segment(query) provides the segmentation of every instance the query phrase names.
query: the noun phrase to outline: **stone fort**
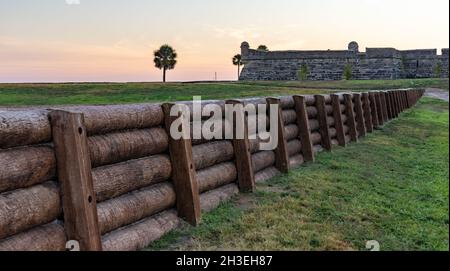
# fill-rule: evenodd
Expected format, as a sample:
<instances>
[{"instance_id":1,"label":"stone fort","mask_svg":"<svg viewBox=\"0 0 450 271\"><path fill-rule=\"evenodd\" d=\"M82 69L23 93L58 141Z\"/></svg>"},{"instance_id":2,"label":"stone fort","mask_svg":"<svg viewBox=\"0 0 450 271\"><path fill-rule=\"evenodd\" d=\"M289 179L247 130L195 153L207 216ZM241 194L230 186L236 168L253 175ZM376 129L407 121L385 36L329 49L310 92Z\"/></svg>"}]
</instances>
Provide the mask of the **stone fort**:
<instances>
[{"instance_id":1,"label":"stone fort","mask_svg":"<svg viewBox=\"0 0 450 271\"><path fill-rule=\"evenodd\" d=\"M442 49L442 53L438 54L436 49L406 50L401 51L393 48L366 48L366 52L360 52L358 42L351 42L346 50L304 51L263 51L251 49L249 43L243 42L241 46L241 53L244 67L240 75L240 80L294 80L305 79L305 74L307 80L340 80L344 78L344 70L351 71L351 79L391 79L414 78L449 78L449 49Z\"/></svg>"}]
</instances>

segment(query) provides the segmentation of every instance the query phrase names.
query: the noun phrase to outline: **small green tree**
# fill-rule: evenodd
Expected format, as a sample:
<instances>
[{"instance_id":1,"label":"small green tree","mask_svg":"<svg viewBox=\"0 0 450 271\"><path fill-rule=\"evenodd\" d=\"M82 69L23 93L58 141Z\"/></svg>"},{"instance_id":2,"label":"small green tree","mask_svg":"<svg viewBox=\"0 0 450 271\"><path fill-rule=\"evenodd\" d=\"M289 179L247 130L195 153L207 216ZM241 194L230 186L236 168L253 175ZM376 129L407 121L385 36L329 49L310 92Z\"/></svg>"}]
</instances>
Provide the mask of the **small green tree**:
<instances>
[{"instance_id":1,"label":"small green tree","mask_svg":"<svg viewBox=\"0 0 450 271\"><path fill-rule=\"evenodd\" d=\"M438 62L434 69L434 74L436 78L440 78L442 76L443 68L442 63L439 62L439 64Z\"/></svg>"},{"instance_id":2,"label":"small green tree","mask_svg":"<svg viewBox=\"0 0 450 271\"><path fill-rule=\"evenodd\" d=\"M161 46L160 49L155 51L154 54L154 63L156 68L163 70L163 82L166 82L166 74L167 70L171 70L174 69L177 62L176 57L177 59L177 54L175 50L170 46L166 44L166 45Z\"/></svg>"},{"instance_id":3,"label":"small green tree","mask_svg":"<svg viewBox=\"0 0 450 271\"><path fill-rule=\"evenodd\" d=\"M302 81L306 81L308 79L309 71L308 66L306 64L302 64L298 73L298 78Z\"/></svg>"},{"instance_id":4,"label":"small green tree","mask_svg":"<svg viewBox=\"0 0 450 271\"><path fill-rule=\"evenodd\" d=\"M350 80L352 77L352 65L349 63L348 63L344 66L343 77L346 80Z\"/></svg>"},{"instance_id":5,"label":"small green tree","mask_svg":"<svg viewBox=\"0 0 450 271\"><path fill-rule=\"evenodd\" d=\"M269 50L267 46L265 45L259 45L257 49L259 51L268 52Z\"/></svg>"}]
</instances>

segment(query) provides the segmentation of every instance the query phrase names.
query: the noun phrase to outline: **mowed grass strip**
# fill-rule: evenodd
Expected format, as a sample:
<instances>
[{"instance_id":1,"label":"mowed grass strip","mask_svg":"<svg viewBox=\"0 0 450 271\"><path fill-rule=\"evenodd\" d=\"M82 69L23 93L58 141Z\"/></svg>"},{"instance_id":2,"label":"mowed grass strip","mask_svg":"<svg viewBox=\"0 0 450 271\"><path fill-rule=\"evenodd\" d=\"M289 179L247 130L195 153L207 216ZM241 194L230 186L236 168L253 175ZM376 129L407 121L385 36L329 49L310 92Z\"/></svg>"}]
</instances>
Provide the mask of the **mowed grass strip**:
<instances>
[{"instance_id":1,"label":"mowed grass strip","mask_svg":"<svg viewBox=\"0 0 450 271\"><path fill-rule=\"evenodd\" d=\"M212 99L220 99L286 95L301 94L313 94L324 93L320 90L314 90L267 86L251 85L235 83L169 83L165 84L155 83L75 83L71 84L0 84L0 105L7 106L45 105L84 104L115 104L138 103L161 102L187 101L192 100L193 96L202 96L203 100Z\"/></svg>"},{"instance_id":2,"label":"mowed grass strip","mask_svg":"<svg viewBox=\"0 0 450 271\"><path fill-rule=\"evenodd\" d=\"M222 204L219 208L203 217L203 223L196 228L185 225L152 245L148 250L321 250L365 250L367 240L377 240L384 251L397 250L449 250L449 169L448 136L449 126L448 103L428 98L424 98L417 107L402 114L400 118L362 139L360 143L336 149L331 153L320 153L316 164L308 164L287 175L279 177L259 186L255 194L239 195L230 202Z\"/></svg>"},{"instance_id":3,"label":"mowed grass strip","mask_svg":"<svg viewBox=\"0 0 450 271\"><path fill-rule=\"evenodd\" d=\"M401 80L376 80L322 81L268 81L246 82L189 83L99 83L33 84L0 84L0 106L30 106L44 105L111 104L165 102L192 100L192 96L200 96L204 99L221 99L270 96L276 96L300 94L322 94L326 92L335 92L343 90L353 90L357 91L379 89L430 87L435 87L448 90L448 79L403 79Z\"/></svg>"}]
</instances>

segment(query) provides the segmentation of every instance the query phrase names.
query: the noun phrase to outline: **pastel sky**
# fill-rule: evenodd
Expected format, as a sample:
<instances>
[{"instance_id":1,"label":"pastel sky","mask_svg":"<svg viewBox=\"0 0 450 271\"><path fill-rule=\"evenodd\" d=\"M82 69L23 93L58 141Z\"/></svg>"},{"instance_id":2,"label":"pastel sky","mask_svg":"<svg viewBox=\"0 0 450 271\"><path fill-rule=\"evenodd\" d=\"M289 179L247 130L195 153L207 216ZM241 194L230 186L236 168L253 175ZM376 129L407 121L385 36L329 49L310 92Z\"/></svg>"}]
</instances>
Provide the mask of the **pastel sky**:
<instances>
[{"instance_id":1,"label":"pastel sky","mask_svg":"<svg viewBox=\"0 0 450 271\"><path fill-rule=\"evenodd\" d=\"M357 40L363 51L365 47L392 47L403 49L449 47L449 0L443 0L187 0L80 0L78 5L68 5L72 0L0 0L0 82L50 82L73 81L161 81L161 72L154 67L152 54L161 44L168 43L178 51L179 59L176 69L168 73L168 80L175 81L200 80L212 80L216 71L220 80L236 79L236 69L231 63L231 57L240 51L240 43L246 39L253 48L263 43L273 50L294 49L302 50L315 49L345 49L350 41Z\"/></svg>"}]
</instances>

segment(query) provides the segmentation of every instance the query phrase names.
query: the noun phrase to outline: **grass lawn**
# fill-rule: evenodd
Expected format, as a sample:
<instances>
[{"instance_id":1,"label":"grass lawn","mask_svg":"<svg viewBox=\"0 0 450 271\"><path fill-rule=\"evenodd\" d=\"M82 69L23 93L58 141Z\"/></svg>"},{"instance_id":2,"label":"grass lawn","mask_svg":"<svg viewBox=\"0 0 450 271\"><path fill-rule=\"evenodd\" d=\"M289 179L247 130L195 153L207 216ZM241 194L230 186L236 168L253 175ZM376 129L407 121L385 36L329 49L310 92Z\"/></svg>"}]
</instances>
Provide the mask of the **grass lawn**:
<instances>
[{"instance_id":1,"label":"grass lawn","mask_svg":"<svg viewBox=\"0 0 450 271\"><path fill-rule=\"evenodd\" d=\"M108 104L131 103L162 102L171 101L192 100L193 95L201 95L203 99L217 99L238 98L262 96L275 96L299 94L313 94L324 93L324 89L334 89L338 91L342 89L355 90L419 87L436 87L448 90L448 79L416 79L414 80L387 80L312 82L273 82L252 82L208 83L169 83L165 84L157 83L79 83L57 84L0 84L0 105L7 106L76 104Z\"/></svg>"},{"instance_id":2,"label":"grass lawn","mask_svg":"<svg viewBox=\"0 0 450 271\"><path fill-rule=\"evenodd\" d=\"M381 244L381 250L449 250L449 124L448 103L428 98L424 98L417 107L402 114L400 118L347 148L337 148L331 153L320 153L316 164L308 164L291 173L259 185L256 194L242 194L203 217L203 223L197 228L185 225L152 245L149 250L361 250L365 250L366 241L376 240Z\"/></svg>"},{"instance_id":3,"label":"grass lawn","mask_svg":"<svg viewBox=\"0 0 450 271\"><path fill-rule=\"evenodd\" d=\"M241 82L246 84L263 86L286 87L291 87L315 89L327 89L350 90L383 90L388 89L411 88L437 88L447 90L449 90L449 79L400 79L398 80L371 80L327 81L267 81L245 82Z\"/></svg>"}]
</instances>

